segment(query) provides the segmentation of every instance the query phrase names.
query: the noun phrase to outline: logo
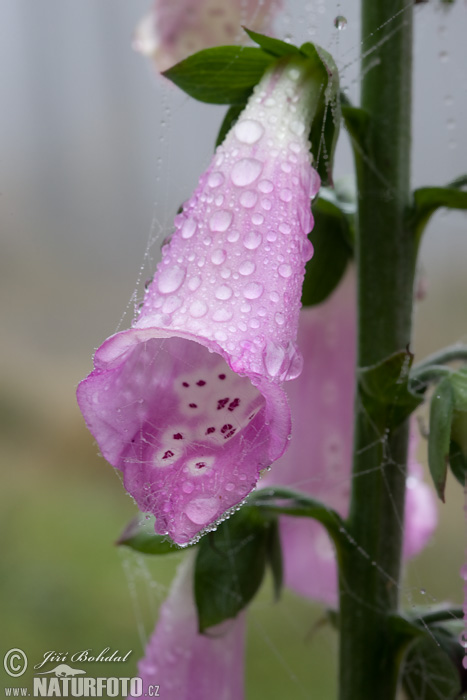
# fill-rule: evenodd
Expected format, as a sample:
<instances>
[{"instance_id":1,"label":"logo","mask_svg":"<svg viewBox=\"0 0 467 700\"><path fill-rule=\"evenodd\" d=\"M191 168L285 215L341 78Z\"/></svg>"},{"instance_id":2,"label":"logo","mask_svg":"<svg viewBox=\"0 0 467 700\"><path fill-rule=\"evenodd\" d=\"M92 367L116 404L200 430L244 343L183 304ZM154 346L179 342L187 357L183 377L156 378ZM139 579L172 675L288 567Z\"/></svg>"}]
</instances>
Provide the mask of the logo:
<instances>
[{"instance_id":1,"label":"logo","mask_svg":"<svg viewBox=\"0 0 467 700\"><path fill-rule=\"evenodd\" d=\"M28 661L25 652L18 648L13 648L5 654L3 663L6 673L12 677L18 677L24 674L28 665Z\"/></svg>"},{"instance_id":2,"label":"logo","mask_svg":"<svg viewBox=\"0 0 467 700\"><path fill-rule=\"evenodd\" d=\"M73 677L80 674L85 674L86 671L79 669L74 669L66 664L60 664L53 669L35 674L37 675L54 674L58 678L68 678Z\"/></svg>"}]
</instances>

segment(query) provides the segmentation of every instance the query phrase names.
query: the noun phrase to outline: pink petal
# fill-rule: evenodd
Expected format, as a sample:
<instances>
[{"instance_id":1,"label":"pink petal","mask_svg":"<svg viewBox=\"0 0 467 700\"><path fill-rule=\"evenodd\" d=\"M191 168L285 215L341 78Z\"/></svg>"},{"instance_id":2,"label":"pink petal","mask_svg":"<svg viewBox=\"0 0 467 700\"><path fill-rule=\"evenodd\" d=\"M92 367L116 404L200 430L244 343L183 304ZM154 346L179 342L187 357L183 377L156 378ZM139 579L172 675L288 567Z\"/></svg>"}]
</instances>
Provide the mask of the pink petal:
<instances>
[{"instance_id":1,"label":"pink petal","mask_svg":"<svg viewBox=\"0 0 467 700\"><path fill-rule=\"evenodd\" d=\"M304 368L299 380L288 384L287 391L292 412L293 430L290 449L274 466L261 485L287 485L306 492L338 511L344 518L348 514L351 473L354 402L354 385L356 334L356 288L355 272L352 265L334 293L322 305L302 310L299 325L298 342L304 356ZM331 605L337 605L337 572L333 545L324 528L312 520L282 517L281 527L286 585L303 595ZM437 521L435 499L432 489L422 481L422 469L415 459L416 431L412 425L407 485L406 522L404 537L404 558L412 556L425 546L435 527Z\"/></svg>"},{"instance_id":2,"label":"pink petal","mask_svg":"<svg viewBox=\"0 0 467 700\"><path fill-rule=\"evenodd\" d=\"M319 178L311 166L307 136L308 106L299 68L288 67L266 75L200 181L197 189L175 221L175 231L159 265L133 329L113 335L95 352L95 370L78 387L79 406L106 460L124 472L124 484L142 510L155 514L157 531L183 545L214 524L253 489L261 471L284 453L290 428L290 413L281 383L300 374L302 360L295 344L305 263L313 253L307 235L311 227L310 200L319 186Z\"/></svg>"},{"instance_id":3,"label":"pink petal","mask_svg":"<svg viewBox=\"0 0 467 700\"><path fill-rule=\"evenodd\" d=\"M282 0L203 0L156 0L151 13L144 17L136 29L133 46L137 50L153 59L158 71L163 71L192 54L203 49L215 46L237 44L241 41L247 41L247 36L242 29L242 25L267 34L271 34L271 20L282 6Z\"/></svg>"},{"instance_id":4,"label":"pink petal","mask_svg":"<svg viewBox=\"0 0 467 700\"><path fill-rule=\"evenodd\" d=\"M168 597L161 607L156 628L146 648L144 658L138 663L138 672L143 682L143 695L148 692L148 685L160 685L160 697L166 700L206 700L212 698L223 700L243 700L245 619L243 612L236 618L209 629L209 635L198 634L196 609L193 597L193 579L194 553L190 553L179 567Z\"/></svg>"}]
</instances>

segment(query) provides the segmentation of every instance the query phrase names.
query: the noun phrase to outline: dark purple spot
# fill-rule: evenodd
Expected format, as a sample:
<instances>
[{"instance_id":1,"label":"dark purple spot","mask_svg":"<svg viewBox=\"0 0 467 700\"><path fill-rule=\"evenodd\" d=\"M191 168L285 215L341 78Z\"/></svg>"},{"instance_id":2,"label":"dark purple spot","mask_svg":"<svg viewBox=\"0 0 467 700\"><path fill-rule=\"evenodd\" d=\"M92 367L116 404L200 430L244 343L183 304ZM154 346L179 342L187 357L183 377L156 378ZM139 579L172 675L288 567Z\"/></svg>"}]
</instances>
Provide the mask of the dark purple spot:
<instances>
[{"instance_id":1,"label":"dark purple spot","mask_svg":"<svg viewBox=\"0 0 467 700\"><path fill-rule=\"evenodd\" d=\"M182 385L184 387L189 387L189 383L185 382L183 382Z\"/></svg>"},{"instance_id":2,"label":"dark purple spot","mask_svg":"<svg viewBox=\"0 0 467 700\"><path fill-rule=\"evenodd\" d=\"M167 459L174 456L174 453L170 450L169 450L164 453L163 459Z\"/></svg>"},{"instance_id":3,"label":"dark purple spot","mask_svg":"<svg viewBox=\"0 0 467 700\"><path fill-rule=\"evenodd\" d=\"M197 408L197 404L193 403L190 403L189 406L191 408Z\"/></svg>"},{"instance_id":4,"label":"dark purple spot","mask_svg":"<svg viewBox=\"0 0 467 700\"><path fill-rule=\"evenodd\" d=\"M206 467L206 463L201 461L195 464L195 467L198 469L202 469L202 468Z\"/></svg>"},{"instance_id":5,"label":"dark purple spot","mask_svg":"<svg viewBox=\"0 0 467 700\"><path fill-rule=\"evenodd\" d=\"M173 439L174 439L178 440L183 439L183 435L181 433L177 433L173 435Z\"/></svg>"},{"instance_id":6,"label":"dark purple spot","mask_svg":"<svg viewBox=\"0 0 467 700\"><path fill-rule=\"evenodd\" d=\"M229 404L228 409L230 411L232 411L239 406L240 402L240 398L236 398Z\"/></svg>"},{"instance_id":7,"label":"dark purple spot","mask_svg":"<svg viewBox=\"0 0 467 700\"><path fill-rule=\"evenodd\" d=\"M197 383L197 386L201 386L200 387L205 385L207 383L203 380L199 380Z\"/></svg>"},{"instance_id":8,"label":"dark purple spot","mask_svg":"<svg viewBox=\"0 0 467 700\"><path fill-rule=\"evenodd\" d=\"M219 375L218 376L220 380L225 380L226 376L225 374L221 374Z\"/></svg>"},{"instance_id":9,"label":"dark purple spot","mask_svg":"<svg viewBox=\"0 0 467 700\"><path fill-rule=\"evenodd\" d=\"M206 435L211 434L214 432L215 432L215 427L208 427L206 433Z\"/></svg>"},{"instance_id":10,"label":"dark purple spot","mask_svg":"<svg viewBox=\"0 0 467 700\"><path fill-rule=\"evenodd\" d=\"M228 397L220 400L218 400L217 409L218 410L220 410L226 406L230 399Z\"/></svg>"},{"instance_id":11,"label":"dark purple spot","mask_svg":"<svg viewBox=\"0 0 467 700\"><path fill-rule=\"evenodd\" d=\"M229 432L224 435L224 438L225 440L231 437L235 434L236 430L234 427L233 429L229 431Z\"/></svg>"},{"instance_id":12,"label":"dark purple spot","mask_svg":"<svg viewBox=\"0 0 467 700\"><path fill-rule=\"evenodd\" d=\"M227 432L227 431L232 429L233 426L230 424L225 424L221 429L221 433L223 434Z\"/></svg>"}]
</instances>

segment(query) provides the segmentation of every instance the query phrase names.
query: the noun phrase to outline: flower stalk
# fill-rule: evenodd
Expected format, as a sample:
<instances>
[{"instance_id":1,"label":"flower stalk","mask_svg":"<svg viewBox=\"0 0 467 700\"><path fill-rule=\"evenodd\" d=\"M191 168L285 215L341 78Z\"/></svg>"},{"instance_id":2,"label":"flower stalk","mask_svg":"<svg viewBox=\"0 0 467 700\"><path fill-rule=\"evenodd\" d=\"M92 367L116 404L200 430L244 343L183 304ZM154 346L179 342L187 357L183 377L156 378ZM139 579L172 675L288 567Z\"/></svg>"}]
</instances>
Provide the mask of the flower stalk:
<instances>
[{"instance_id":1,"label":"flower stalk","mask_svg":"<svg viewBox=\"0 0 467 700\"><path fill-rule=\"evenodd\" d=\"M362 76L361 107L368 115L366 153L356 160L359 197L357 245L359 327L357 357L358 367L365 367L378 363L393 353L404 349L410 344L415 258L415 240L407 224L410 188L412 5L404 0L362 0ZM390 615L397 611L403 526L408 437L408 421L395 429L377 430L364 410L357 390L351 504L347 527L350 541L343 555L340 577L340 700L393 700L396 694L400 656L391 634Z\"/></svg>"}]
</instances>

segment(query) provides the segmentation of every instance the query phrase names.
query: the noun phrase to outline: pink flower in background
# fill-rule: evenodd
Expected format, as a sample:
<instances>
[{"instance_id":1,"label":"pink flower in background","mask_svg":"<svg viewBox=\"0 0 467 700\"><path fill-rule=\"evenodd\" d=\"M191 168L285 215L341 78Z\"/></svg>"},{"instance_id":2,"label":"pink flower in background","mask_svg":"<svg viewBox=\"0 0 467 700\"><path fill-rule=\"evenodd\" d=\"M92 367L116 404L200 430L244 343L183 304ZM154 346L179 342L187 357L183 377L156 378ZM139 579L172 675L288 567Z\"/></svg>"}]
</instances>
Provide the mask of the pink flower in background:
<instances>
[{"instance_id":1,"label":"pink flower in background","mask_svg":"<svg viewBox=\"0 0 467 700\"><path fill-rule=\"evenodd\" d=\"M243 700L244 668L245 616L242 612L237 617L208 630L208 634L198 634L197 616L193 593L193 576L195 552L187 554L179 567L168 597L161 607L156 628L146 647L144 658L138 663L138 674L143 680L143 695L148 692L148 685L160 685L160 697L171 700Z\"/></svg>"},{"instance_id":2,"label":"pink flower in background","mask_svg":"<svg viewBox=\"0 0 467 700\"><path fill-rule=\"evenodd\" d=\"M351 266L339 286L324 303L301 311L298 338L299 345L304 357L304 368L299 380L288 384L287 391L292 412L293 430L290 448L260 485L286 485L305 492L328 505L345 517L348 512L351 481L356 349L356 290L355 269ZM280 529L283 548L285 584L302 595L333 605L337 605L337 571L334 548L323 526L312 520L283 516ZM422 469L416 460L416 431L413 426L410 445L405 516L404 558L414 556L425 546L437 524L437 514L433 490L422 480Z\"/></svg>"},{"instance_id":3,"label":"pink flower in background","mask_svg":"<svg viewBox=\"0 0 467 700\"><path fill-rule=\"evenodd\" d=\"M142 511L155 514L157 532L170 535L178 544L187 543L242 501L255 486L261 471L284 453L290 431L290 412L281 383L298 375L303 364L295 343L305 262L313 255L307 235L312 227L310 200L317 192L320 179L311 166L308 140L310 103L301 66L293 62L265 74L238 121L218 150L194 193L175 220L175 230L147 292L141 312L132 329L110 337L95 353L95 370L78 386L78 401L87 424L106 459L123 472L125 486Z\"/></svg>"},{"instance_id":4,"label":"pink flower in background","mask_svg":"<svg viewBox=\"0 0 467 700\"><path fill-rule=\"evenodd\" d=\"M282 0L156 0L151 13L144 17L137 28L132 47L153 59L158 71L162 72L192 54L203 49L216 46L237 44L248 39L242 29L242 24L250 29L270 34L272 19L282 5Z\"/></svg>"}]
</instances>

